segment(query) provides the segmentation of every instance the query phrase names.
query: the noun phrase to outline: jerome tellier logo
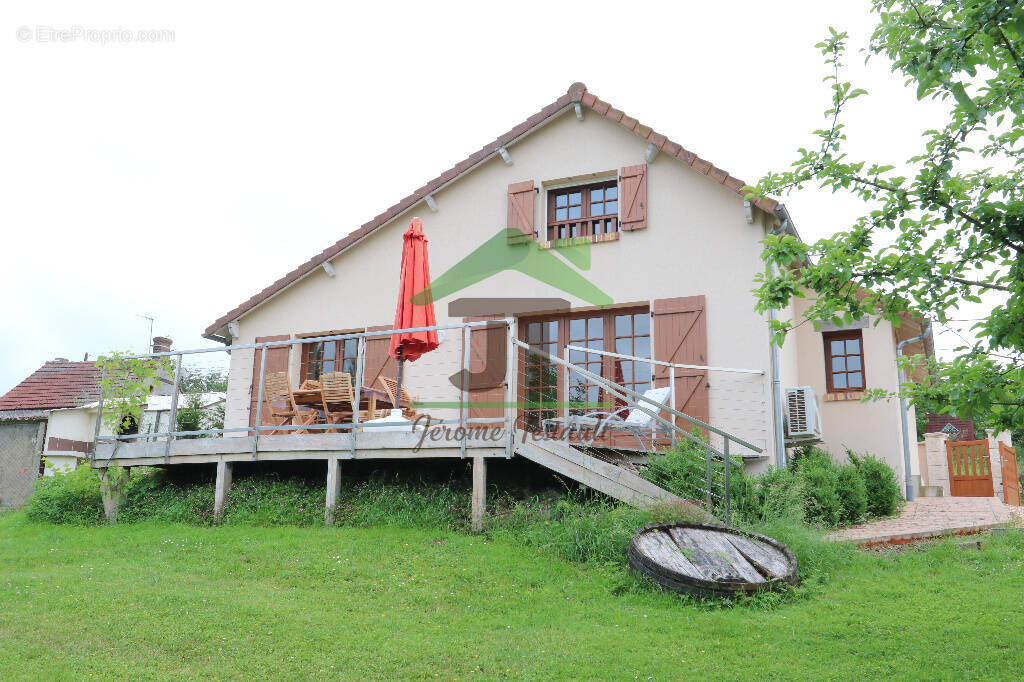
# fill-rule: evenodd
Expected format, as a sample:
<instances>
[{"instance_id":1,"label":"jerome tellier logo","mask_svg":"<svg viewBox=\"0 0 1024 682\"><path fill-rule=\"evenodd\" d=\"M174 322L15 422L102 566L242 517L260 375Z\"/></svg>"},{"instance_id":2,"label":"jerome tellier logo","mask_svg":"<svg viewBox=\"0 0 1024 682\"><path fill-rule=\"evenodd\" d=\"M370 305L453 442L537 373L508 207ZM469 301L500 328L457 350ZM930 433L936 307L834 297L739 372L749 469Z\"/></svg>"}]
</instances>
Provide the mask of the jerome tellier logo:
<instances>
[{"instance_id":1,"label":"jerome tellier logo","mask_svg":"<svg viewBox=\"0 0 1024 682\"><path fill-rule=\"evenodd\" d=\"M501 272L515 270L593 305L604 306L613 304L613 299L569 264L573 264L583 270L589 270L591 241L587 238L557 240L548 249L514 229L503 228L412 298L414 305L424 305L451 295ZM569 301L559 298L478 298L460 299L449 303L449 314L454 317L480 317L553 312L569 309ZM483 328L483 337L475 340L476 348L482 347L483 370L468 373L469 390L495 388L503 384L507 369L504 323L497 322ZM467 377L464 369L448 377L452 385L461 390ZM426 403L422 405L440 407L446 405Z\"/></svg>"}]
</instances>

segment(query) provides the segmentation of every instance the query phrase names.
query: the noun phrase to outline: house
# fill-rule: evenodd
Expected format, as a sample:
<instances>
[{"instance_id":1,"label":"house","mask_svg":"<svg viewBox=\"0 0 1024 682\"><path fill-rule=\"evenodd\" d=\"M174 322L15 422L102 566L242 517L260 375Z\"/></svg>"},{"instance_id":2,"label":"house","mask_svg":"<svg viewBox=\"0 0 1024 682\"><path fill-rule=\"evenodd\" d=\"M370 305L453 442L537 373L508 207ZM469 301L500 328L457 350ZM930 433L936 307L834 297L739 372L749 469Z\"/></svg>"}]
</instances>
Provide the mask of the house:
<instances>
[{"instance_id":1,"label":"house","mask_svg":"<svg viewBox=\"0 0 1024 682\"><path fill-rule=\"evenodd\" d=\"M90 456L96 435L98 400L100 396L99 371L93 361L72 362L62 357L46 363L0 398L0 507L21 507L27 500L38 477L75 469L79 463ZM163 380L154 389L142 410L138 433L156 433L168 426L171 397ZM220 393L195 394L199 405L207 408L224 403L225 394ZM164 337L153 337L153 352L170 351L172 341ZM104 438L113 435L105 423L99 425L99 435Z\"/></svg>"},{"instance_id":2,"label":"house","mask_svg":"<svg viewBox=\"0 0 1024 682\"><path fill-rule=\"evenodd\" d=\"M99 396L99 373L92 361L74 362L61 357L46 363L0 398L0 507L20 507L29 497L36 479L43 473L42 453L57 466L68 466L90 450L95 423L77 409L89 402L95 402Z\"/></svg>"},{"instance_id":3,"label":"house","mask_svg":"<svg viewBox=\"0 0 1024 682\"><path fill-rule=\"evenodd\" d=\"M232 350L224 426L235 429L255 423L261 359L270 371L287 371L293 387L328 370L354 371L359 339L302 343L323 335L388 329L394 317L403 234L414 216L420 217L429 242L433 300L439 325L475 319L510 319L520 341L581 363L582 367L637 392L674 381L675 408L762 447L765 454L745 459L754 473L778 461L777 431L789 447L808 440L785 436L785 407L800 410L811 442L821 442L839 458L848 449L876 454L904 477L899 404L895 401L861 402L865 388L897 389L897 343L921 333L920 321L908 318L901 327L873 319L841 327L801 325L777 352L771 348L766 316L754 312L753 278L762 268L762 239L775 229L797 234L785 208L769 198L746 200L745 183L574 83L567 93L208 325L204 336L229 345L293 339L298 345L271 348L263 360L251 349ZM437 351L406 365L406 383L422 402L439 406L458 397L458 386L448 375L463 364L458 330L449 330ZM600 388L560 371L537 372L528 367L518 377L519 392L564 400L600 398ZM384 337L366 338L366 386L395 371ZM501 373L495 383L474 388L477 398L501 396ZM521 408L522 419L535 424L548 417L543 408ZM779 316L800 316L807 304L799 299ZM909 354L929 350L919 341L905 350ZM909 421L911 443L917 442L912 408ZM566 346L618 353L616 358ZM674 364L674 368L648 364L645 358ZM478 370L482 359L474 347L472 361Z\"/></svg>"}]
</instances>

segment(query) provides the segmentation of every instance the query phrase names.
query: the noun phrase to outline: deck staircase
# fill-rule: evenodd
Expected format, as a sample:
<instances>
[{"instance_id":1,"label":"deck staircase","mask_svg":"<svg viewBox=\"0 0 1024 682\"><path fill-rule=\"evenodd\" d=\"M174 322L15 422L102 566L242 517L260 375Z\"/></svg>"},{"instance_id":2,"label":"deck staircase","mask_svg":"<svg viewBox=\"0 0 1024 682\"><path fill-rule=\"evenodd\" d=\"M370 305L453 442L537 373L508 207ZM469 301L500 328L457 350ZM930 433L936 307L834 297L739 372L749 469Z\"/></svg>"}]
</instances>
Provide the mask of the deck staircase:
<instances>
[{"instance_id":1,"label":"deck staircase","mask_svg":"<svg viewBox=\"0 0 1024 682\"><path fill-rule=\"evenodd\" d=\"M617 499L636 506L647 506L659 504L672 504L692 506L694 513L702 517L711 518L704 509L680 498L624 468L584 453L561 440L549 439L537 439L531 434L520 430L515 433L515 453L557 473Z\"/></svg>"}]
</instances>

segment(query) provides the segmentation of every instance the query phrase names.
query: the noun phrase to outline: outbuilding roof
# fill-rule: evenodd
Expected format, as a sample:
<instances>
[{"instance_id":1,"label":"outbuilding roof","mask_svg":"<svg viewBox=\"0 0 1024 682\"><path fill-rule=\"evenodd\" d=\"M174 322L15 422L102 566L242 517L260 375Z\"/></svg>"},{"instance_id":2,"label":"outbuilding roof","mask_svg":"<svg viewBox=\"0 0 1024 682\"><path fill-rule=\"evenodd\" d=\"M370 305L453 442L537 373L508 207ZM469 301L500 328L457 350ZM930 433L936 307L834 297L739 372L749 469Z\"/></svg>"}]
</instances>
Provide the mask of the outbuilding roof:
<instances>
[{"instance_id":1,"label":"outbuilding roof","mask_svg":"<svg viewBox=\"0 0 1024 682\"><path fill-rule=\"evenodd\" d=\"M0 398L0 410L38 410L76 407L99 398L99 371L93 362L74 362L61 359L47 362Z\"/></svg>"}]
</instances>

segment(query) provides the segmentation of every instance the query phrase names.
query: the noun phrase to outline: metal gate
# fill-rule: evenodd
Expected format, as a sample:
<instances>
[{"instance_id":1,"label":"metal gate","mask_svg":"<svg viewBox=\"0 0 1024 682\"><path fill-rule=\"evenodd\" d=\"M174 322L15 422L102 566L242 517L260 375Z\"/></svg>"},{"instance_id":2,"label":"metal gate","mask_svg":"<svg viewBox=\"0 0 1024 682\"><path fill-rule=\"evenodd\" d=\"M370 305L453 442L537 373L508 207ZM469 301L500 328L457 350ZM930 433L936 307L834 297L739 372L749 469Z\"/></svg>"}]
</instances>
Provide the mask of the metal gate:
<instances>
[{"instance_id":1,"label":"metal gate","mask_svg":"<svg viewBox=\"0 0 1024 682\"><path fill-rule=\"evenodd\" d=\"M25 504L39 475L40 453L45 422L0 422L0 508L11 507L17 508Z\"/></svg>"},{"instance_id":2,"label":"metal gate","mask_svg":"<svg viewBox=\"0 0 1024 682\"><path fill-rule=\"evenodd\" d=\"M999 451L1001 463L1001 470L1004 499L1005 503L1010 505L1021 506L1021 496L1020 483L1015 448L1008 446L1002 442L999 442Z\"/></svg>"},{"instance_id":3,"label":"metal gate","mask_svg":"<svg viewBox=\"0 0 1024 682\"><path fill-rule=\"evenodd\" d=\"M994 497L994 486L987 440L973 440L971 441L946 442L947 456L951 496L980 497Z\"/></svg>"}]
</instances>

